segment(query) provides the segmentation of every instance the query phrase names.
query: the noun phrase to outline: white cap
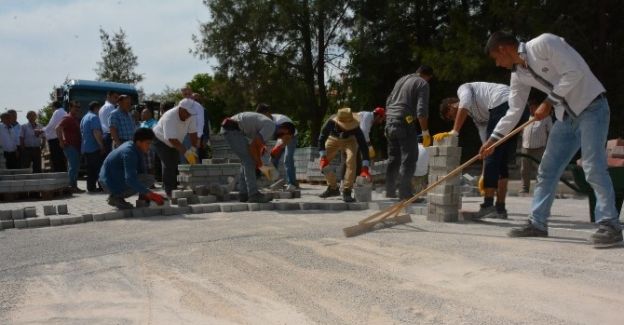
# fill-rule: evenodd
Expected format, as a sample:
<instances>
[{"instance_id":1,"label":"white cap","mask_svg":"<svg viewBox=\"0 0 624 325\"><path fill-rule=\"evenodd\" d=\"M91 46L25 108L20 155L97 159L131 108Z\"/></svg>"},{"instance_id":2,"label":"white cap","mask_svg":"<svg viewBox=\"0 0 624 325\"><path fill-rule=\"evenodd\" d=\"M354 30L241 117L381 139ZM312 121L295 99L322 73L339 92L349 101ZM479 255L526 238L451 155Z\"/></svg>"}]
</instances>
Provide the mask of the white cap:
<instances>
[{"instance_id":1,"label":"white cap","mask_svg":"<svg viewBox=\"0 0 624 325\"><path fill-rule=\"evenodd\" d=\"M180 107L184 109L191 115L196 115L196 113L193 107L195 103L192 99L184 98L178 103L178 107Z\"/></svg>"}]
</instances>

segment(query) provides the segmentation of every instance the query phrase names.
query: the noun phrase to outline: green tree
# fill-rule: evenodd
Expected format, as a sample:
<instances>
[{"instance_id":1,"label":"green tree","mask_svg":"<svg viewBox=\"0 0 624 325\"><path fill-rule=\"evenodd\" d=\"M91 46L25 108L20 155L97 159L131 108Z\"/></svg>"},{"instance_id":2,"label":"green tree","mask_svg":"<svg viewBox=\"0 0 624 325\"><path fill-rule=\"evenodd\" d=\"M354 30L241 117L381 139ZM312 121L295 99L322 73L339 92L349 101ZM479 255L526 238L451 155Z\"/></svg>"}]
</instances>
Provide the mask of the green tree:
<instances>
[{"instance_id":1,"label":"green tree","mask_svg":"<svg viewBox=\"0 0 624 325\"><path fill-rule=\"evenodd\" d=\"M116 82L136 84L143 80L143 74L136 73L135 70L138 65L138 58L133 52L132 48L126 40L126 33L120 28L118 32L114 33L112 36L100 27L100 39L102 43L102 61L98 61L95 71L97 74L97 80L111 81Z\"/></svg>"},{"instance_id":2,"label":"green tree","mask_svg":"<svg viewBox=\"0 0 624 325\"><path fill-rule=\"evenodd\" d=\"M245 103L237 109L243 109L261 101L268 101L275 107L281 107L293 113L295 118L306 122L299 126L302 131L308 129L313 139L317 137L324 118L329 109L326 76L331 74L333 65L337 66L344 54L337 42L344 31L346 20L349 14L348 1L305 0L301 1L287 0L217 0L204 2L210 11L213 19L201 26L199 36L194 37L196 44L195 53L205 59L213 57L219 61L218 71L228 79L226 84L234 89Z\"/></svg>"}]
</instances>

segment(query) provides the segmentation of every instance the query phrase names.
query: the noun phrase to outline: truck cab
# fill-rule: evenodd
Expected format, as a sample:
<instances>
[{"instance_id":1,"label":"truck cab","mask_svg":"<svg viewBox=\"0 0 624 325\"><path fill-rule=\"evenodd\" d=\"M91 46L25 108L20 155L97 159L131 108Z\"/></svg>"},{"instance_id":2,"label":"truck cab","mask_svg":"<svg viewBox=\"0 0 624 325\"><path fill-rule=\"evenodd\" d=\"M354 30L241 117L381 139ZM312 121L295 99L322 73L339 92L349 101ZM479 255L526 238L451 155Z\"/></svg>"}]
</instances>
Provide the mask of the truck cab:
<instances>
[{"instance_id":1,"label":"truck cab","mask_svg":"<svg viewBox=\"0 0 624 325\"><path fill-rule=\"evenodd\" d=\"M76 101L80 103L83 116L88 112L88 104L92 101L97 101L104 105L108 91L114 91L120 94L124 94L130 96L132 99L133 105L137 105L139 101L138 92L134 85L114 82L102 81L95 81L87 80L73 79L68 81L61 87L56 89L56 95L58 100L62 101L63 107L68 108L70 101Z\"/></svg>"}]
</instances>

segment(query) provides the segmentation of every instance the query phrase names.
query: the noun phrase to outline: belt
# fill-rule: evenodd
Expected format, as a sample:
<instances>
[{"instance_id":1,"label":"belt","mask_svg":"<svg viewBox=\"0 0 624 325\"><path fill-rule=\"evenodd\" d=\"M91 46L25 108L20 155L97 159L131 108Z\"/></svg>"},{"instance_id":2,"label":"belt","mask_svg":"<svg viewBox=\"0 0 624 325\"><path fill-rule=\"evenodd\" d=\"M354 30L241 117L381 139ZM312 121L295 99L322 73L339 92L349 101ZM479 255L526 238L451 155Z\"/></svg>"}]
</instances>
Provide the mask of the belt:
<instances>
[{"instance_id":1,"label":"belt","mask_svg":"<svg viewBox=\"0 0 624 325\"><path fill-rule=\"evenodd\" d=\"M224 130L232 131L233 130L240 130L238 122L229 118L225 118L221 124L221 125Z\"/></svg>"}]
</instances>

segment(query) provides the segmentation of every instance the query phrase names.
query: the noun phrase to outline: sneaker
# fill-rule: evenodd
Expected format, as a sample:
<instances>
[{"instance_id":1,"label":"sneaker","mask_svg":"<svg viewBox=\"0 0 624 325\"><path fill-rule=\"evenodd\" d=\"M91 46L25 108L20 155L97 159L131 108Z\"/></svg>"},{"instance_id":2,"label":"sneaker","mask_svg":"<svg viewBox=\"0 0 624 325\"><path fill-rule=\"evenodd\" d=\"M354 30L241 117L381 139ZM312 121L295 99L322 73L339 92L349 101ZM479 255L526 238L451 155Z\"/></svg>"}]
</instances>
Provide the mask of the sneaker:
<instances>
[{"instance_id":1,"label":"sneaker","mask_svg":"<svg viewBox=\"0 0 624 325\"><path fill-rule=\"evenodd\" d=\"M251 203L267 203L272 201L272 198L262 193L258 192L254 194L250 196L249 195L248 202Z\"/></svg>"},{"instance_id":2,"label":"sneaker","mask_svg":"<svg viewBox=\"0 0 624 325\"><path fill-rule=\"evenodd\" d=\"M344 189L343 192L343 200L346 204L347 203L355 202L355 199L351 196L352 192L352 190L350 189Z\"/></svg>"},{"instance_id":3,"label":"sneaker","mask_svg":"<svg viewBox=\"0 0 624 325\"><path fill-rule=\"evenodd\" d=\"M239 193L239 202L248 202L249 198L248 194L246 193Z\"/></svg>"},{"instance_id":4,"label":"sneaker","mask_svg":"<svg viewBox=\"0 0 624 325\"><path fill-rule=\"evenodd\" d=\"M497 209L496 215L495 217L499 219L508 219L508 214L507 210L503 210L499 211Z\"/></svg>"},{"instance_id":5,"label":"sneaker","mask_svg":"<svg viewBox=\"0 0 624 325\"><path fill-rule=\"evenodd\" d=\"M522 227L517 228L513 228L513 229L509 231L508 236L511 237L548 237L548 231L546 230L542 230L537 228L529 221L528 220L528 224Z\"/></svg>"},{"instance_id":6,"label":"sneaker","mask_svg":"<svg viewBox=\"0 0 624 325\"><path fill-rule=\"evenodd\" d=\"M340 196L341 193L340 192L338 188L333 188L329 186L328 186L326 190L318 196L321 198L324 198Z\"/></svg>"},{"instance_id":7,"label":"sneaker","mask_svg":"<svg viewBox=\"0 0 624 325\"><path fill-rule=\"evenodd\" d=\"M288 184L285 188L284 190L288 192L293 192L298 190L296 185L290 184Z\"/></svg>"},{"instance_id":8,"label":"sneaker","mask_svg":"<svg viewBox=\"0 0 624 325\"><path fill-rule=\"evenodd\" d=\"M480 206L479 210L476 214L474 218L476 219L491 218L496 218L497 216L497 212L495 206L491 206L487 207Z\"/></svg>"},{"instance_id":9,"label":"sneaker","mask_svg":"<svg viewBox=\"0 0 624 325\"><path fill-rule=\"evenodd\" d=\"M122 198L115 197L111 196L109 196L107 200L108 204L117 208L121 210L131 209L135 207L131 204L127 202Z\"/></svg>"},{"instance_id":10,"label":"sneaker","mask_svg":"<svg viewBox=\"0 0 624 325\"><path fill-rule=\"evenodd\" d=\"M622 230L617 230L613 227L609 225L599 225L599 229L595 233L590 236L590 242L596 247L600 248L609 247L621 244L623 240Z\"/></svg>"}]
</instances>

